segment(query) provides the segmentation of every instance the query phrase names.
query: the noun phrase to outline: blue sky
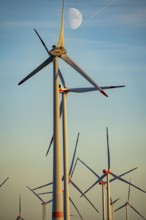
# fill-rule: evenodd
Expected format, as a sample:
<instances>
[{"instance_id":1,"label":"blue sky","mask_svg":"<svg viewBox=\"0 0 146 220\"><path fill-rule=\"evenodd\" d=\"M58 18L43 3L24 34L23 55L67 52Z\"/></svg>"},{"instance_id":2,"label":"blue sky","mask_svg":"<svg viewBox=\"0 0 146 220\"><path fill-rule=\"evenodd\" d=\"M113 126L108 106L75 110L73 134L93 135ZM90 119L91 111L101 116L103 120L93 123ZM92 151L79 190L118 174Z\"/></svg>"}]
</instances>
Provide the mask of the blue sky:
<instances>
[{"instance_id":1,"label":"blue sky","mask_svg":"<svg viewBox=\"0 0 146 220\"><path fill-rule=\"evenodd\" d=\"M85 94L68 94L68 114L69 154L70 162L75 144L77 133L80 132L80 137L77 155L90 166L101 176L103 169L107 167L106 143L106 129L108 125L111 154L111 169L116 175L138 166L136 171L126 176L127 181L131 177L134 184L146 190L146 164L145 160L146 150L146 100L145 96L146 90L146 0L119 0L111 1L107 0L97 1L93 0L81 2L68 0L65 4L65 46L71 58L79 64L100 86L117 85L126 85L126 88L108 91L108 99L97 92ZM53 44L57 44L59 36L61 11L61 1L33 1L21 1L15 0L13 1L2 1L0 9L0 104L0 147L1 151L0 158L0 177L1 183L8 175L10 179L0 190L0 219L7 220L11 218L15 219L18 214L18 196L22 194L22 214L25 219L34 219L39 220L41 216L41 203L27 190L26 185L33 187L52 181L52 149L47 159L45 155L52 132L53 99L52 86L52 65L47 67L27 82L21 86L17 86L18 82L48 57L32 28L36 28L50 49ZM79 194L71 187L71 194L85 219L101 219L101 190L96 187L87 194L100 211L99 216L83 199L79 199ZM66 64L60 61L60 66L68 87L89 86L90 84ZM82 165L78 165L73 179L83 191L96 180ZM120 198L116 206L122 205L127 199L128 185L118 181L111 185L111 194L113 199ZM83 23L77 30L70 30L67 11L71 6L81 11L83 18ZM145 206L146 194L131 188L131 204L146 216ZM125 213L123 209L115 216L120 220L125 219ZM130 211L130 218L134 220L138 219L137 215ZM51 216L51 204L47 210L47 217ZM71 207L71 213L76 214L75 210Z\"/></svg>"}]
</instances>

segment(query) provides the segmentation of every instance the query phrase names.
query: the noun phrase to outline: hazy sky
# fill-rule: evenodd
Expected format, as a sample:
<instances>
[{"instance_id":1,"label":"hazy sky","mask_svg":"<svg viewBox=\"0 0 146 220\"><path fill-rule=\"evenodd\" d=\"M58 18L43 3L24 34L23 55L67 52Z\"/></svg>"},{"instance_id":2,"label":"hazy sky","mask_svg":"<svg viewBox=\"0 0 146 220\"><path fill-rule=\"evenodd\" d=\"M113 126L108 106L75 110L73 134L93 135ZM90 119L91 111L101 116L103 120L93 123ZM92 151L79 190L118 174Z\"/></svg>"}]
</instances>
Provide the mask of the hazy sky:
<instances>
[{"instance_id":1,"label":"hazy sky","mask_svg":"<svg viewBox=\"0 0 146 220\"><path fill-rule=\"evenodd\" d=\"M110 91L106 91L110 97L106 98L97 92L85 94L68 94L68 103L69 157L71 161L78 131L80 135L77 155L101 176L103 169L107 168L106 137L106 129L108 125L111 156L111 169L115 174L120 174L133 168L138 167L136 171L124 177L127 180L131 179L134 184L146 190L146 164L145 160L146 150L146 36L146 0L118 0L112 1L106 0L76 1L67 0L65 4L65 46L70 56L101 86L116 85L126 85L125 88ZM10 1L1 1L0 12L0 151L0 183L9 176L8 182L0 188L0 219L5 220L16 219L18 212L18 202L19 194L22 194L22 215L25 219L40 220L42 215L41 202L26 188L26 184L32 188L52 181L52 148L47 158L45 156L52 133L53 123L52 119L53 113L53 107L52 64L44 69L24 84L18 87L17 83L47 58L47 54L32 28L36 28L46 43L49 49L58 42L60 29L61 7L62 1L57 0L51 1L44 0L40 1L29 0L21 1L16 0ZM80 195L70 185L70 194L85 220L102 219L101 200L101 187L96 185L87 195L99 210L100 214L96 213ZM66 64L60 61L60 66L68 87L91 86L88 82ZM73 179L84 192L96 179L85 167L78 163ZM118 207L126 202L128 195L128 185L115 180L111 187L111 195L113 199L121 198L114 206ZM146 194L131 187L131 203L140 213L146 217ZM67 11L71 6L81 11L83 18L82 26L73 31L69 26ZM125 210L121 210L114 216L119 220L125 219ZM129 210L130 219L135 220L141 219L134 211ZM51 217L51 203L47 208L47 217ZM76 211L71 206L71 214L77 215ZM51 196L44 196L45 200L50 200ZM50 191L51 186L43 190Z\"/></svg>"}]
</instances>

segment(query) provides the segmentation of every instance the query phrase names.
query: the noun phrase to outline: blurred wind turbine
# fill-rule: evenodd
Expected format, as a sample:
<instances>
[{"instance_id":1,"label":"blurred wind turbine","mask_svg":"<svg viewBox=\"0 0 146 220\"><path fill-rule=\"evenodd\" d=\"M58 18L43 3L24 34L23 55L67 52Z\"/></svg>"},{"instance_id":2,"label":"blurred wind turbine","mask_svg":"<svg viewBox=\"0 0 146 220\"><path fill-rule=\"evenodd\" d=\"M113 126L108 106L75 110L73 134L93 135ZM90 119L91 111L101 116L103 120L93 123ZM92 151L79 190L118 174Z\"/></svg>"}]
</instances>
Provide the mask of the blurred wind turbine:
<instances>
[{"instance_id":1,"label":"blurred wind turbine","mask_svg":"<svg viewBox=\"0 0 146 220\"><path fill-rule=\"evenodd\" d=\"M46 220L46 204L47 204L53 201L52 199L46 202L36 193L33 191L35 190L33 190L27 186L28 189L39 199L42 203L42 220Z\"/></svg>"},{"instance_id":2,"label":"blurred wind turbine","mask_svg":"<svg viewBox=\"0 0 146 220\"><path fill-rule=\"evenodd\" d=\"M99 182L99 185L103 186L102 187L102 208L103 218L101 219L105 220L106 218L106 214L105 209L106 205L105 203L105 199L106 185L108 183L102 180ZM90 171L99 179L101 177L94 171L92 170L94 169L92 169L84 162L79 158L77 158L75 165L76 166L78 161L80 162ZM123 176L129 173L130 172L135 171L133 170L137 169L137 167L135 168L130 170L126 172L121 174L120 176L119 174L119 177ZM111 181L110 182L117 180L115 179L117 178L113 178L109 180ZM82 198L82 195L81 196Z\"/></svg>"},{"instance_id":3,"label":"blurred wind turbine","mask_svg":"<svg viewBox=\"0 0 146 220\"><path fill-rule=\"evenodd\" d=\"M54 106L53 116L54 133L53 131L54 137L53 159L53 197L52 214L52 218L57 220L58 218L59 220L64 218L63 207L62 188L61 175L62 177L61 166L61 151L60 134L60 130L59 109L59 88L58 67L58 58L62 58L62 60L63 60L73 68L80 74L89 82L96 88L105 96L107 96L103 89L100 88L97 83L92 80L73 60L69 57L66 50L64 46L64 0L63 0L62 7L62 11L61 28L60 37L57 46L53 45L51 50L49 51L48 49L49 56L46 60L33 71L22 80L20 81L18 85L20 85L33 76L41 70L52 62L53 62L53 93L54 97L53 98L54 102L53 106ZM46 48L44 44L45 50Z\"/></svg>"},{"instance_id":4,"label":"blurred wind turbine","mask_svg":"<svg viewBox=\"0 0 146 220\"><path fill-rule=\"evenodd\" d=\"M121 179L121 175L119 176L115 174L112 171L111 173L110 164L110 154L109 143L108 132L108 128L106 129L107 143L107 154L108 164L108 168L106 171L104 168L103 172L104 174L99 178L98 179L95 183L84 192L82 196L83 196L92 188L98 183L100 183L104 177L107 177L107 182L106 180L107 186L107 219L110 220L111 220L111 216L110 203L110 184L111 180L110 179L110 175L111 175L115 178L112 180L117 179L127 184L129 184L134 187L143 192L146 193L146 191L129 182L122 178Z\"/></svg>"},{"instance_id":5,"label":"blurred wind turbine","mask_svg":"<svg viewBox=\"0 0 146 220\"><path fill-rule=\"evenodd\" d=\"M126 203L115 210L115 212L125 207L126 207L126 220L129 220L128 206L132 209L142 218L146 220L146 218L137 211L130 203L130 185L129 183L128 197L128 199ZM131 183L131 178L129 182Z\"/></svg>"},{"instance_id":6,"label":"blurred wind turbine","mask_svg":"<svg viewBox=\"0 0 146 220\"><path fill-rule=\"evenodd\" d=\"M110 198L111 212L112 220L116 219L114 217L114 205L120 198L117 199L113 201L112 202L112 198Z\"/></svg>"},{"instance_id":7,"label":"blurred wind turbine","mask_svg":"<svg viewBox=\"0 0 146 220\"><path fill-rule=\"evenodd\" d=\"M21 216L21 195L19 195L19 214L17 218L15 219L18 220L24 220Z\"/></svg>"},{"instance_id":8,"label":"blurred wind turbine","mask_svg":"<svg viewBox=\"0 0 146 220\"><path fill-rule=\"evenodd\" d=\"M4 184L9 178L8 176L0 185L1 188L3 186L1 185L5 185Z\"/></svg>"}]
</instances>

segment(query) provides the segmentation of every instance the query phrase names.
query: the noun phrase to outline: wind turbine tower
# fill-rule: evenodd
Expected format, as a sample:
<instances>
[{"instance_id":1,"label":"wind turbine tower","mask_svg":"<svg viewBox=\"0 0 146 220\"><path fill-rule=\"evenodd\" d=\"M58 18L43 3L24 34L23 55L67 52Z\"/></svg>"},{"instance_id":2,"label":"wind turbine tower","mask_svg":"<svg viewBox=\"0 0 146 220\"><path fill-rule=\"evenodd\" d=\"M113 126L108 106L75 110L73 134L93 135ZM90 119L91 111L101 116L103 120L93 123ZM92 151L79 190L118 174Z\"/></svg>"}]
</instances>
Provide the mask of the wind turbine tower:
<instances>
[{"instance_id":1,"label":"wind turbine tower","mask_svg":"<svg viewBox=\"0 0 146 220\"><path fill-rule=\"evenodd\" d=\"M81 75L97 89L105 96L107 96L103 89L98 86L96 82L95 82L76 64L68 55L66 50L64 46L64 0L63 0L62 9L62 14L61 29L59 41L57 46L53 45L51 50L50 51L44 46L47 51L49 55L49 57L40 65L22 80L20 81L18 85L22 84L23 83L41 70L52 62L53 62L53 131L54 137L53 158L53 196L52 215L52 219L55 220L59 220L64 219L63 203L62 184L62 164L61 157L60 124L60 119L59 102L60 104L59 97L59 80L58 69L59 65L58 58L60 58L63 60L74 69Z\"/></svg>"},{"instance_id":2,"label":"wind turbine tower","mask_svg":"<svg viewBox=\"0 0 146 220\"><path fill-rule=\"evenodd\" d=\"M19 214L17 218L15 219L18 220L24 220L21 216L21 195L19 195Z\"/></svg>"}]
</instances>

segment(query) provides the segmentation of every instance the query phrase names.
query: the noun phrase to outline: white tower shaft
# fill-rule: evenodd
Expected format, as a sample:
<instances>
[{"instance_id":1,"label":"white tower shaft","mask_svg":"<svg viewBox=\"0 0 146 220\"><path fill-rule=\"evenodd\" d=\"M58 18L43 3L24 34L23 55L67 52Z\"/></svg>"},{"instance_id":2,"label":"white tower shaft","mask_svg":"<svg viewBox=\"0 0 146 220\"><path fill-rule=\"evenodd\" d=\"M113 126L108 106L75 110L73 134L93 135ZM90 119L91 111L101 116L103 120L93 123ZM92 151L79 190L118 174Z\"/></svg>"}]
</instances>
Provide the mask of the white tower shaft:
<instances>
[{"instance_id":1,"label":"white tower shaft","mask_svg":"<svg viewBox=\"0 0 146 220\"><path fill-rule=\"evenodd\" d=\"M64 169L64 219L66 220L70 220L70 213L69 196L69 181L68 174L69 176L68 165L68 139L67 122L67 113L66 109L67 109L66 105L67 93L63 92L62 94L63 108L63 153L64 159L63 157Z\"/></svg>"},{"instance_id":2,"label":"white tower shaft","mask_svg":"<svg viewBox=\"0 0 146 220\"><path fill-rule=\"evenodd\" d=\"M52 215L52 219L55 220L59 220L64 219L63 204L62 185L62 172L61 153L61 149L60 130L60 116L59 107L60 103L59 96L59 90L58 63L58 58L56 55L53 59L54 71L54 80L53 78L54 86L54 112L53 110L54 118L53 124L54 126L54 139L53 158L53 196Z\"/></svg>"}]
</instances>

